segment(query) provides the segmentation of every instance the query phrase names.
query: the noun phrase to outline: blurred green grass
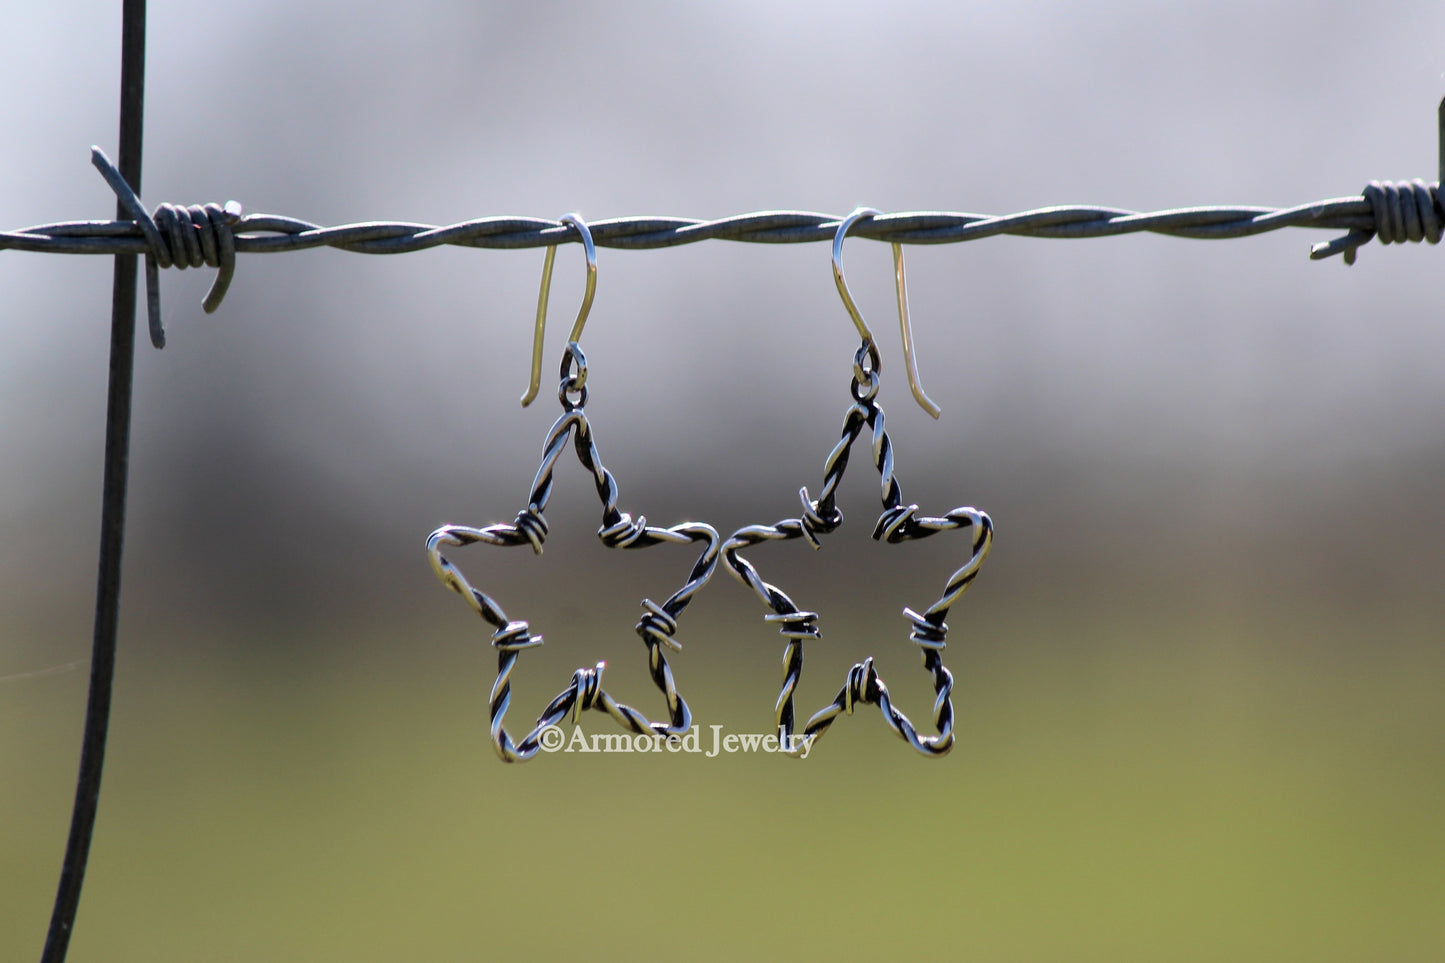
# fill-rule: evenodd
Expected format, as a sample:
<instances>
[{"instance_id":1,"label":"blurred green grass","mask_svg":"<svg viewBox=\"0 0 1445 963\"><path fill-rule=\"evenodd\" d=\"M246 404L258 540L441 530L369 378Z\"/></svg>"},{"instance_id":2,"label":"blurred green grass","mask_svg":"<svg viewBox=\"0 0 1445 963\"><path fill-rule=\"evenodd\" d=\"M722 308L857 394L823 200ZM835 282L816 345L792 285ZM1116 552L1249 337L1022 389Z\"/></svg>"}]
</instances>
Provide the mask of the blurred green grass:
<instances>
[{"instance_id":1,"label":"blurred green grass","mask_svg":"<svg viewBox=\"0 0 1445 963\"><path fill-rule=\"evenodd\" d=\"M914 759L870 709L840 721L805 763L782 758L555 754L518 767L500 764L485 738L490 655L448 639L410 639L411 659L395 659L386 630L354 656L257 673L172 646L164 658L122 659L101 817L72 954L74 961L663 956L691 959L869 954L999 960L1433 959L1445 955L1444 709L1438 694L1445 667L1428 613L1285 614L1212 623L1186 611L1073 619L1015 608L994 613L949 654L958 678L959 745L945 760ZM65 836L84 696L83 671L0 684L0 906L0 957L38 956ZM776 664L741 667L722 629L693 628L679 669L700 722L742 732L767 728ZM801 705L822 704L847 666L820 645L811 650ZM926 716L925 683L894 667L886 677L915 717ZM626 680L618 696L654 712L657 699ZM535 692L558 689L566 674L540 668ZM537 710L531 689L514 704L517 727ZM1393 643L1365 650L1347 644L1366 630ZM595 712L583 722L589 732L612 731ZM1028 638L1015 650L990 639Z\"/></svg>"}]
</instances>

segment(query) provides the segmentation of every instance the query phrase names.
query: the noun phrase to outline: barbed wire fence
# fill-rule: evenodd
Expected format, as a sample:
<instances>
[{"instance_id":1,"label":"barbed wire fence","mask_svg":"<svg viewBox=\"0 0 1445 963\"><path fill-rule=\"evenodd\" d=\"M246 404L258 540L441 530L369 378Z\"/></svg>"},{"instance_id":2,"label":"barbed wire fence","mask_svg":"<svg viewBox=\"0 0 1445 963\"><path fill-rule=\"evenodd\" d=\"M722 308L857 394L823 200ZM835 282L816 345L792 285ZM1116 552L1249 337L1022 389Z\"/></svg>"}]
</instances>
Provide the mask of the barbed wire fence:
<instances>
[{"instance_id":1,"label":"barbed wire fence","mask_svg":"<svg viewBox=\"0 0 1445 963\"><path fill-rule=\"evenodd\" d=\"M51 223L0 233L0 250L114 256L111 343L96 605L87 710L71 826L41 963L64 963L76 915L98 806L114 672L128 468L138 257L145 258L147 307L152 344L159 349L165 340L160 320L159 273L162 268L213 267L219 272L202 305L207 312L217 310L235 274L237 254L274 253L326 247L367 254L402 254L447 245L487 249L544 248L581 240L569 225L545 218L492 216L441 226L401 222L368 222L326 227L282 215L244 214L239 204L161 205L148 212L140 200L146 23L146 0L123 0L118 167L97 147L91 159L117 196L116 219ZM1313 260L1340 255L1351 264L1364 243L1439 242L1445 230L1440 184L1445 181L1445 103L1438 111L1438 181L1371 182L1361 193L1284 208L1209 206L1142 212L1095 206L1053 206L1003 215L927 211L877 214L856 224L853 235L896 243L945 245L1003 235L1055 238L1092 238L1143 232L1195 239L1239 239L1289 227L1346 232L1310 247ZM713 220L641 216L619 217L588 223L596 246L644 251L711 240L774 244L832 241L843 217L804 211L761 211Z\"/></svg>"}]
</instances>

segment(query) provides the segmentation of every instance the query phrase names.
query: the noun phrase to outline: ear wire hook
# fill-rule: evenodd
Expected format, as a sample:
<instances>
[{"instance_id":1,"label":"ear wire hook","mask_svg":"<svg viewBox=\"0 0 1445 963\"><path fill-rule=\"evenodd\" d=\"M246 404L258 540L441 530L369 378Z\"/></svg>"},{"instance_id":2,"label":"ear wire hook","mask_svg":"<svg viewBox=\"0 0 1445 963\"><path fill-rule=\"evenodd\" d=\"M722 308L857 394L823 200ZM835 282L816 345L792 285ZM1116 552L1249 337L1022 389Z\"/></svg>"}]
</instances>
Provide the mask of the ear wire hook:
<instances>
[{"instance_id":1,"label":"ear wire hook","mask_svg":"<svg viewBox=\"0 0 1445 963\"><path fill-rule=\"evenodd\" d=\"M557 248L555 244L547 248L541 280L534 334L529 387L520 400L523 407L528 407L538 394L541 377L542 355L552 275ZM590 230L580 216L570 212L559 219L561 224L575 227L581 236L586 258L587 280L582 304L569 336L569 344L578 342L590 312L595 294L597 269L595 245Z\"/></svg>"},{"instance_id":2,"label":"ear wire hook","mask_svg":"<svg viewBox=\"0 0 1445 963\"><path fill-rule=\"evenodd\" d=\"M901 243L893 242L892 248L900 329L909 385L914 398L921 408L936 420L942 411L923 391L917 369L907 302L906 284ZM881 214L877 209L858 207L840 223L833 240L832 267L836 287L859 334L866 344L874 341L872 333L851 295L846 282L842 265L842 246L847 233L860 220Z\"/></svg>"}]
</instances>

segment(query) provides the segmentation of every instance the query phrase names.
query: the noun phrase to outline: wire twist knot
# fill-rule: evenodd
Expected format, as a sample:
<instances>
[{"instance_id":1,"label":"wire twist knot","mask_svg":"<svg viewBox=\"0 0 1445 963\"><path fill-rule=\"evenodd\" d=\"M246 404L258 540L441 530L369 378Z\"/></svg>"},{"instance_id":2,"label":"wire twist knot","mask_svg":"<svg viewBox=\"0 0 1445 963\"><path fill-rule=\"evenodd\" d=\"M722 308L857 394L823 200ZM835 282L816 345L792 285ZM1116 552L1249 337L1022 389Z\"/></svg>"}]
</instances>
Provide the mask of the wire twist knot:
<instances>
[{"instance_id":1,"label":"wire twist knot","mask_svg":"<svg viewBox=\"0 0 1445 963\"><path fill-rule=\"evenodd\" d=\"M607 548L625 548L630 547L647 533L647 521L645 516L639 516L635 521L627 512L622 512L616 522L599 529L598 536Z\"/></svg>"},{"instance_id":2,"label":"wire twist knot","mask_svg":"<svg viewBox=\"0 0 1445 963\"><path fill-rule=\"evenodd\" d=\"M543 645L543 637L531 635L529 626L526 621L511 621L502 628L497 630L492 637L492 646L502 652L512 653Z\"/></svg>"},{"instance_id":3,"label":"wire twist knot","mask_svg":"<svg viewBox=\"0 0 1445 963\"><path fill-rule=\"evenodd\" d=\"M644 599L642 603L646 611L636 626L636 630L645 642L664 645L675 651L681 651L683 645L674 638L678 625L676 618L650 599Z\"/></svg>"},{"instance_id":4,"label":"wire twist knot","mask_svg":"<svg viewBox=\"0 0 1445 963\"><path fill-rule=\"evenodd\" d=\"M179 268L208 266L233 270L235 261L234 225L241 217L241 205L233 200L224 207L214 203L187 206L164 203L158 205L152 215L152 222L157 231L154 237L146 232L152 254L161 268L175 267ZM206 307L207 312L216 309L208 296Z\"/></svg>"},{"instance_id":5,"label":"wire twist knot","mask_svg":"<svg viewBox=\"0 0 1445 963\"><path fill-rule=\"evenodd\" d=\"M817 625L818 614L814 612L802 611L770 614L764 617L765 621L780 624L780 634L786 638L799 640L820 638L820 631Z\"/></svg>"},{"instance_id":6,"label":"wire twist knot","mask_svg":"<svg viewBox=\"0 0 1445 963\"><path fill-rule=\"evenodd\" d=\"M851 716L855 703L872 703L877 701L880 685L879 678L874 667L874 659L870 656L861 663L856 664L850 668L844 690L844 711Z\"/></svg>"},{"instance_id":7,"label":"wire twist knot","mask_svg":"<svg viewBox=\"0 0 1445 963\"><path fill-rule=\"evenodd\" d=\"M946 645L946 635L948 631L948 625L940 619L936 622L928 616L905 606L902 614L911 621L913 627L909 637L912 642L926 649L942 650Z\"/></svg>"},{"instance_id":8,"label":"wire twist knot","mask_svg":"<svg viewBox=\"0 0 1445 963\"><path fill-rule=\"evenodd\" d=\"M891 544L914 537L916 525L915 516L919 509L917 504L904 505L900 504L885 509L877 520L872 536L875 540L882 539Z\"/></svg>"},{"instance_id":9,"label":"wire twist knot","mask_svg":"<svg viewBox=\"0 0 1445 963\"><path fill-rule=\"evenodd\" d=\"M1441 240L1445 210L1440 209L1439 184L1431 185L1418 178L1411 181L1389 182L1373 181L1361 192L1372 207L1377 239L1382 244L1428 241L1434 245Z\"/></svg>"},{"instance_id":10,"label":"wire twist knot","mask_svg":"<svg viewBox=\"0 0 1445 963\"><path fill-rule=\"evenodd\" d=\"M826 515L821 513L819 501L811 499L807 488L805 485L799 492L803 508L799 523L802 535L812 548L816 550L822 547L818 536L828 534L837 529L843 522L843 512L834 504L831 509Z\"/></svg>"},{"instance_id":11,"label":"wire twist knot","mask_svg":"<svg viewBox=\"0 0 1445 963\"><path fill-rule=\"evenodd\" d=\"M527 539L536 554L542 554L543 544L548 533L548 526L540 510L535 505L530 505L518 513L513 523L513 527Z\"/></svg>"},{"instance_id":12,"label":"wire twist knot","mask_svg":"<svg viewBox=\"0 0 1445 963\"><path fill-rule=\"evenodd\" d=\"M576 691L576 699L573 706L573 723L579 722L581 713L596 706L601 693L601 676L606 662L598 662L594 668L579 668L574 672L573 685Z\"/></svg>"}]
</instances>

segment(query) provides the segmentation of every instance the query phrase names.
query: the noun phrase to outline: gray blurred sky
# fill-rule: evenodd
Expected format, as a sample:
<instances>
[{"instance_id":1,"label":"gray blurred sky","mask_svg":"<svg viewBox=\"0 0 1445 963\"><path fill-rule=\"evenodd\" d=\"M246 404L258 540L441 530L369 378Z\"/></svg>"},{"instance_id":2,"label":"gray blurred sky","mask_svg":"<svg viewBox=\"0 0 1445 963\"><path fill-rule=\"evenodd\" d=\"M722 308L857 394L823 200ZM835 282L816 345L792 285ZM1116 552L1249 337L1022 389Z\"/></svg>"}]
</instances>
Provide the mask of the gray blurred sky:
<instances>
[{"instance_id":1,"label":"gray blurred sky","mask_svg":"<svg viewBox=\"0 0 1445 963\"><path fill-rule=\"evenodd\" d=\"M300 4L275 1L225 5L151 4L144 190L147 203L226 201L328 224L379 218L444 223L490 214L720 216L764 208L1009 211L1063 202L1145 208L1227 203L1282 206L1357 192L1367 180L1436 176L1435 107L1445 86L1445 11L1438 4L1168 3ZM1192 571L1296 569L1298 581L1438 584L1436 481L1445 458L1438 249L1366 247L1354 269L1305 258L1317 234L1295 231L1221 244L1144 236L1076 242L1006 239L909 251L912 303L925 385L946 412L936 425L910 404L892 338L883 393L906 493L932 511L970 502L990 511L1013 542L995 591L1026 593L1041 557L1086 583L1099 570L1141 578L1162 558L1178 587ZM126 606L132 628L170 612L306 613L318 619L405 610L410 593L445 608L419 547L436 523L506 520L521 506L555 403L519 410L541 253L445 250L385 259L328 251L242 258L229 298L213 318L199 311L210 272L167 272L162 283L170 347L139 354ZM629 507L665 525L696 515L725 530L794 513L798 485L816 485L844 407L853 334L830 283L826 245L775 247L713 243L660 252L600 251L599 293L587 335L595 430ZM108 260L3 252L0 267L0 674L85 654L97 522L110 274ZM0 222L6 227L110 215L114 199L86 160L92 142L115 152L119 5L8 3L0 36ZM887 248L855 241L849 271L866 314L891 332ZM553 310L567 319L582 288L578 251L561 251ZM590 494L572 482L557 518L594 518ZM846 508L867 514L873 486L854 478ZM562 342L559 322L547 348L549 378Z\"/></svg>"}]
</instances>

